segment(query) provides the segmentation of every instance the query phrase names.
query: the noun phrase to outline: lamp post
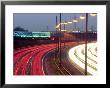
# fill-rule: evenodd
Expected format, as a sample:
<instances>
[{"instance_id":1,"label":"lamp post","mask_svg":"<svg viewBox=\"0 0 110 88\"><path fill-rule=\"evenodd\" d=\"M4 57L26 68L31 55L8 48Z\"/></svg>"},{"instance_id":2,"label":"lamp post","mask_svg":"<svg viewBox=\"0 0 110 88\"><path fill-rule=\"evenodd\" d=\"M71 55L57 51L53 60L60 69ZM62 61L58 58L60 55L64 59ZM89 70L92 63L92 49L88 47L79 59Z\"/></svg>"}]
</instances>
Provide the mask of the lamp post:
<instances>
[{"instance_id":1,"label":"lamp post","mask_svg":"<svg viewBox=\"0 0 110 88\"><path fill-rule=\"evenodd\" d=\"M65 23L64 25L64 38L65 36ZM64 39L64 49L65 47L65 37Z\"/></svg>"},{"instance_id":2,"label":"lamp post","mask_svg":"<svg viewBox=\"0 0 110 88\"><path fill-rule=\"evenodd\" d=\"M80 16L81 21L82 20L86 19L86 24L85 37L84 35L85 39L85 75L87 75L87 39L88 35L87 37L88 33L87 35L88 31L88 13L86 13L86 17L84 16Z\"/></svg>"},{"instance_id":3,"label":"lamp post","mask_svg":"<svg viewBox=\"0 0 110 88\"><path fill-rule=\"evenodd\" d=\"M90 16L96 16L98 14L94 13L90 13Z\"/></svg>"},{"instance_id":4,"label":"lamp post","mask_svg":"<svg viewBox=\"0 0 110 88\"><path fill-rule=\"evenodd\" d=\"M85 75L87 75L87 48L88 38L87 40L88 36L88 15L92 16L96 16L98 14L94 13L89 13L91 14L86 13L86 17L82 16L80 16L80 19L83 20L86 18L86 24L85 37Z\"/></svg>"},{"instance_id":5,"label":"lamp post","mask_svg":"<svg viewBox=\"0 0 110 88\"><path fill-rule=\"evenodd\" d=\"M61 24L60 27L59 34L60 32L59 41L59 66L61 66ZM61 22L61 12L60 14L60 24Z\"/></svg>"},{"instance_id":6,"label":"lamp post","mask_svg":"<svg viewBox=\"0 0 110 88\"><path fill-rule=\"evenodd\" d=\"M87 45L88 39L87 41L88 29L88 13L86 13L86 25L85 38L85 75L87 75Z\"/></svg>"},{"instance_id":7,"label":"lamp post","mask_svg":"<svg viewBox=\"0 0 110 88\"><path fill-rule=\"evenodd\" d=\"M58 54L59 48L58 44L59 46L59 44L57 40L56 41L56 45L57 49L56 47L55 58L56 58ZM57 27L58 22L57 21L57 15L56 17L56 25ZM56 27L56 35L57 35L58 32L57 31L58 31ZM58 36L54 36L56 37ZM57 39L58 38L56 38L56 39Z\"/></svg>"}]
</instances>

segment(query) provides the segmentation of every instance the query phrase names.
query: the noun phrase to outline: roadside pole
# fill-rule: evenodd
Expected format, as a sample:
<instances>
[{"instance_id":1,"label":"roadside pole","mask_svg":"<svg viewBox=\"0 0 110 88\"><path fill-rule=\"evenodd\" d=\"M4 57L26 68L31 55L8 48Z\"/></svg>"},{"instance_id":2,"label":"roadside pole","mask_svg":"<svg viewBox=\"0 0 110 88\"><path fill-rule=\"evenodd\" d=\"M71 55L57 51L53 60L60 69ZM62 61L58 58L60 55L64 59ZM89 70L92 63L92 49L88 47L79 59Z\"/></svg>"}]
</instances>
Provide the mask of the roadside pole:
<instances>
[{"instance_id":1,"label":"roadside pole","mask_svg":"<svg viewBox=\"0 0 110 88\"><path fill-rule=\"evenodd\" d=\"M88 33L88 13L86 13L86 26L85 39L85 75L87 75L87 39L88 35L87 37Z\"/></svg>"}]
</instances>

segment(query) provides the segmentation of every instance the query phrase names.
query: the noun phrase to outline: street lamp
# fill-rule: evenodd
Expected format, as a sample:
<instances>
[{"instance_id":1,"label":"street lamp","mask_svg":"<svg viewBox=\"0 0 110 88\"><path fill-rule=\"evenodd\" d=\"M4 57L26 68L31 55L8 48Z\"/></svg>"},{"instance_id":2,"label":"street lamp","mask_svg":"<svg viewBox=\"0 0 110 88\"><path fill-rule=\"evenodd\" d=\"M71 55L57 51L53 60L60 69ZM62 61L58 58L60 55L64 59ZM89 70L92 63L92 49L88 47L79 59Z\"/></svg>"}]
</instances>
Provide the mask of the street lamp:
<instances>
[{"instance_id":1,"label":"street lamp","mask_svg":"<svg viewBox=\"0 0 110 88\"><path fill-rule=\"evenodd\" d=\"M75 22L75 23L79 21L75 19L72 21Z\"/></svg>"},{"instance_id":2,"label":"street lamp","mask_svg":"<svg viewBox=\"0 0 110 88\"><path fill-rule=\"evenodd\" d=\"M71 24L72 24L72 21L69 21L66 23Z\"/></svg>"},{"instance_id":3,"label":"street lamp","mask_svg":"<svg viewBox=\"0 0 110 88\"><path fill-rule=\"evenodd\" d=\"M98 14L94 13L91 13L88 15L92 16L96 16Z\"/></svg>"},{"instance_id":4,"label":"street lamp","mask_svg":"<svg viewBox=\"0 0 110 88\"><path fill-rule=\"evenodd\" d=\"M63 23L64 25L69 23L66 22Z\"/></svg>"},{"instance_id":5,"label":"street lamp","mask_svg":"<svg viewBox=\"0 0 110 88\"><path fill-rule=\"evenodd\" d=\"M85 35L86 33L85 40L85 75L87 75L87 37L88 29L87 31L88 27L88 13L86 13L86 31Z\"/></svg>"},{"instance_id":6,"label":"street lamp","mask_svg":"<svg viewBox=\"0 0 110 88\"><path fill-rule=\"evenodd\" d=\"M83 20L87 17L84 16L80 16L80 19Z\"/></svg>"},{"instance_id":7,"label":"street lamp","mask_svg":"<svg viewBox=\"0 0 110 88\"><path fill-rule=\"evenodd\" d=\"M87 46L88 40L87 39L88 35L87 37L88 34L88 13L86 13L86 33L84 34L86 34L85 38L86 36L85 41L85 75L87 75ZM89 15L92 16L96 16L98 14L94 13L90 13Z\"/></svg>"},{"instance_id":8,"label":"street lamp","mask_svg":"<svg viewBox=\"0 0 110 88\"><path fill-rule=\"evenodd\" d=\"M60 31L59 42L59 57L60 63L59 61L59 66L61 66L61 29L62 29L60 24L60 28L59 33ZM60 23L61 23L61 12L60 14Z\"/></svg>"},{"instance_id":9,"label":"street lamp","mask_svg":"<svg viewBox=\"0 0 110 88\"><path fill-rule=\"evenodd\" d=\"M56 48L57 46L55 54L55 58L57 58L57 56L59 49L59 45L57 39L56 42ZM58 30L59 24L57 27L58 21L58 17L56 15L56 36L58 32Z\"/></svg>"}]
</instances>

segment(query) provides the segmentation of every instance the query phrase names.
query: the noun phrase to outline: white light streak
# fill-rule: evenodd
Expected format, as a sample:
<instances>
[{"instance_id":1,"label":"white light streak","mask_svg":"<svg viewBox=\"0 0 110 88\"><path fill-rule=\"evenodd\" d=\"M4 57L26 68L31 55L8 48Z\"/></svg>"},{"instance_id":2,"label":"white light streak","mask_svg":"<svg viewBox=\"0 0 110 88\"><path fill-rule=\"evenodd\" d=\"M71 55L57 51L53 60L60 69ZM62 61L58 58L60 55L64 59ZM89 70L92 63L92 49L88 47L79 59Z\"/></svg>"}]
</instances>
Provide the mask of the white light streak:
<instances>
[{"instance_id":1,"label":"white light streak","mask_svg":"<svg viewBox=\"0 0 110 88\"><path fill-rule=\"evenodd\" d=\"M75 63L83 69L85 69L85 44L81 44L83 45L79 45L70 49L69 52L69 56L71 60L71 61ZM97 57L95 56L97 53L95 49L96 49L97 45L97 43L91 43L87 44L87 71L91 74L95 74L95 73L97 70ZM93 52L95 55L92 55Z\"/></svg>"}]
</instances>

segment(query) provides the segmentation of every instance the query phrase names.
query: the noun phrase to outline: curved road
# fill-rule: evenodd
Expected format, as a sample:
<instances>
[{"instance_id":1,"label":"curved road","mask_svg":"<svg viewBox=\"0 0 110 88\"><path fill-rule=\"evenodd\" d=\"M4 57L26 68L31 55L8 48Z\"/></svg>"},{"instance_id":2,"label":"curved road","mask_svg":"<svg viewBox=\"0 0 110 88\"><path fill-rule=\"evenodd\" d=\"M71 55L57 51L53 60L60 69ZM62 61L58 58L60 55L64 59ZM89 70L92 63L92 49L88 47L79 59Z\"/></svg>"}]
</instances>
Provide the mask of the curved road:
<instances>
[{"instance_id":1,"label":"curved road","mask_svg":"<svg viewBox=\"0 0 110 88\"><path fill-rule=\"evenodd\" d=\"M14 75L43 75L44 74L42 68L42 57L48 52L56 47L56 45L54 44L49 44L47 45L43 45L31 47L18 50L19 51L14 51Z\"/></svg>"},{"instance_id":2,"label":"curved road","mask_svg":"<svg viewBox=\"0 0 110 88\"><path fill-rule=\"evenodd\" d=\"M89 74L95 74L97 70L97 43L88 43L87 46L87 70ZM81 44L83 45L79 45L70 49L69 51L69 55L71 62L72 62L78 66L80 66L80 68L85 69L85 44Z\"/></svg>"},{"instance_id":3,"label":"curved road","mask_svg":"<svg viewBox=\"0 0 110 88\"><path fill-rule=\"evenodd\" d=\"M62 60L62 63L60 67L59 64L59 59L54 58L55 53L54 53L57 46L56 44L45 44L47 45L41 44L43 45L39 45L33 46L25 47L21 49L14 50L14 66L13 71L14 69L14 75L52 75L50 74L57 75L80 75L84 74L71 64L70 63L69 59L65 59ZM66 52L68 51L64 50L63 46L65 45L65 47L69 47L69 48L73 46L75 46L78 44L75 42L70 42L63 44L62 42L62 47L64 51L62 56L64 56L63 58L64 58L65 58L65 56L64 54L68 53ZM92 48L94 47L89 47L88 49L89 53L88 54L93 57L96 57L96 52L92 50L95 50L93 49L97 50L96 47ZM79 53L83 53L84 55L84 49L83 51L81 47L80 47L82 51L79 51L81 50L77 48L77 50ZM46 55L50 53L50 56ZM52 73L50 73L46 71L50 71ZM90 63L96 62L95 61L94 59L93 62ZM81 44L84 42L79 43ZM88 59L91 60L91 58ZM48 57L45 57L46 56Z\"/></svg>"}]
</instances>

